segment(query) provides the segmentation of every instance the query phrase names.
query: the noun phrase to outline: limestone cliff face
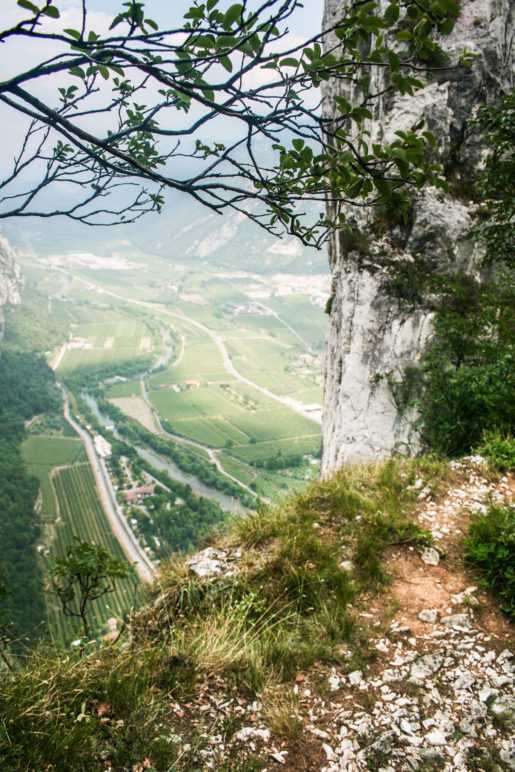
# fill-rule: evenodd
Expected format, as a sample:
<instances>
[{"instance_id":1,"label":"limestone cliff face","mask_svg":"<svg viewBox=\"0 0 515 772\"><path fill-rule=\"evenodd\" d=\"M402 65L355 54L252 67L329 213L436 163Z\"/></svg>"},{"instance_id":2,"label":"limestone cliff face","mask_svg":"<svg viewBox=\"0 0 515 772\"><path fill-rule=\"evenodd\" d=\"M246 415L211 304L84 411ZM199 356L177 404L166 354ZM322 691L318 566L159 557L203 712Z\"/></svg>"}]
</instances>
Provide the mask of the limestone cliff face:
<instances>
[{"instance_id":1,"label":"limestone cliff face","mask_svg":"<svg viewBox=\"0 0 515 772\"><path fill-rule=\"evenodd\" d=\"M412 424L413 415L399 416L385 377L389 374L399 375L407 364L414 363L426 347L431 333L431 313L424 307L416 289L420 273L448 273L472 269L480 257L472 241L467 238L478 206L467 195L466 181L479 166L486 149L483 140L466 126L482 104L493 102L500 93L513 89L515 78L515 52L512 4L507 0L466 0L452 37L443 39L442 46L452 59L465 47L479 55L470 69L461 68L431 76L425 88L412 97L386 95L375 106L374 118L368 125L373 141L391 140L396 130L409 128L422 118L438 140L434 158L450 172L451 192L447 195L435 189L426 189L416 196L407 226L382 218L372 211L348 212L354 233L334 234L329 246L333 297L326 344L322 474L328 474L348 462L377 459L395 452L415 452L420 445ZM326 0L326 24L337 16L342 0ZM373 73L372 93L381 92L381 74ZM328 94L340 87L329 83Z\"/></svg>"},{"instance_id":2,"label":"limestone cliff face","mask_svg":"<svg viewBox=\"0 0 515 772\"><path fill-rule=\"evenodd\" d=\"M10 246L7 240L0 231L0 340L3 336L4 328L4 317L3 308L7 303L14 304L20 303L20 292L21 282L19 266L15 263Z\"/></svg>"}]
</instances>

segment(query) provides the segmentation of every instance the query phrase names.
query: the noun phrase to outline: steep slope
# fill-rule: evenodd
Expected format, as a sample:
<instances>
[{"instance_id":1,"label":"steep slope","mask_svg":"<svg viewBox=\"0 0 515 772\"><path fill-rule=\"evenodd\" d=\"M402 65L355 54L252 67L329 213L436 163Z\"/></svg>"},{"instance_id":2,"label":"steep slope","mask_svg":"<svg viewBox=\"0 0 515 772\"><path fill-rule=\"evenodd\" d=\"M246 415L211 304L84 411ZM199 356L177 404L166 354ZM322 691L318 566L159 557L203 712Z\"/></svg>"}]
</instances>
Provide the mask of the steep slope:
<instances>
[{"instance_id":1,"label":"steep slope","mask_svg":"<svg viewBox=\"0 0 515 772\"><path fill-rule=\"evenodd\" d=\"M264 509L232 526L232 532L199 555L163 566L150 603L129 621L129 634L100 648L93 642L81 653L39 649L22 672L4 675L0 697L0 756L5 770L116 770L121 772L213 770L217 772L300 771L335 772L438 770L445 772L515 769L512 740L515 718L513 630L498 609L499 601L476 587L478 577L464 565L462 540L473 508L513 500L514 478L493 475L477 458L450 465L422 458L348 469L276 507ZM424 546L429 531L438 550Z\"/></svg>"},{"instance_id":2,"label":"steep slope","mask_svg":"<svg viewBox=\"0 0 515 772\"><path fill-rule=\"evenodd\" d=\"M509 0L471 0L464 6L452 36L441 41L449 61L465 48L478 54L470 70L465 68L434 71L425 88L412 97L387 94L374 103L374 116L367 126L374 141L391 140L396 130L409 128L423 118L429 130L438 138L434 158L445 167L451 186L448 196L430 187L416 196L407 226L399 222L391 212L379 217L375 211L349 212L354 233L335 234L329 244L333 300L326 343L325 388L322 471L325 475L347 462L383 457L395 452L416 451L419 441L411 426L409 414L399 415L387 383L389 374L399 375L406 365L414 363L426 347L431 331L431 314L423 305L419 286L424 275L448 274L471 270L481 256L468 236L478 207L471 197L471 181L486 149L483 140L467 125L482 104L493 103L498 95L513 88L515 73L513 10ZM339 11L340 0L326 0L326 24ZM382 75L373 72L371 93L381 92ZM340 87L333 84L326 86L329 93Z\"/></svg>"},{"instance_id":3,"label":"steep slope","mask_svg":"<svg viewBox=\"0 0 515 772\"><path fill-rule=\"evenodd\" d=\"M0 230L0 340L3 336L4 328L4 313L3 308L7 303L16 304L20 304L20 296L21 280L19 268L14 260L10 246L7 240Z\"/></svg>"}]
</instances>

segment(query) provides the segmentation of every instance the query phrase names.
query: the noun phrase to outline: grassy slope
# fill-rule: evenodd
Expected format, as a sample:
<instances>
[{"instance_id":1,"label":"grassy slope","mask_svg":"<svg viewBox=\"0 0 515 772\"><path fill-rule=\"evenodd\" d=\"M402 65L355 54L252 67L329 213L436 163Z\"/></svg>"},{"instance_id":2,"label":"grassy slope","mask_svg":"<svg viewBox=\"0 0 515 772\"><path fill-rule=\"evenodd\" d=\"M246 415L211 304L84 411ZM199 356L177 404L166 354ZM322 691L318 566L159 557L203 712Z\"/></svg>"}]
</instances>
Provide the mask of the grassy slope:
<instances>
[{"instance_id":1,"label":"grassy slope","mask_svg":"<svg viewBox=\"0 0 515 772\"><path fill-rule=\"evenodd\" d=\"M242 706L258 698L274 736L294 738L296 730L294 685L300 671L327 660L349 671L375 654L367 648L367 637L358 613L360 594L377 590L386 580L381 556L389 543L418 543L426 537L410 521L410 513L417 504L417 492L407 488L419 477L437 494L444 493L454 473L443 463L421 459L348 470L330 481L315 484L277 507L261 509L257 514L235 522L219 546L238 559L236 572L207 581L194 577L182 561L166 565L154 590L153 603L132 620L130 641L80 657L42 648L23 672L6 680L0 699L0 753L4 759L4 770L54 769L79 770L113 769L202 770L200 748L213 729L194 706L201 696L213 693ZM258 761L236 755L215 768L231 770L260 770ZM216 729L229 739L249 719L244 709ZM351 560L356 568L351 575L341 567L342 559Z\"/></svg>"}]
</instances>

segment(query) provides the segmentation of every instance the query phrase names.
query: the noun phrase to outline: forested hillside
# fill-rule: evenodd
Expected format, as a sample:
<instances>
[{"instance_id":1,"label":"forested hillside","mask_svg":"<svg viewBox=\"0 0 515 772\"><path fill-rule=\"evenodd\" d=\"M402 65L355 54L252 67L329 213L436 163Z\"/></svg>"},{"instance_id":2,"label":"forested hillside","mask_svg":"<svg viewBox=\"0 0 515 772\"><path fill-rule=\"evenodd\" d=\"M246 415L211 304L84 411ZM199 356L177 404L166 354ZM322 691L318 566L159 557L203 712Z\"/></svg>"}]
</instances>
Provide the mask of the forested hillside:
<instances>
[{"instance_id":1,"label":"forested hillside","mask_svg":"<svg viewBox=\"0 0 515 772\"><path fill-rule=\"evenodd\" d=\"M44 609L41 571L37 560L36 543L39 533L39 528L34 511L39 486L36 478L28 474L20 453L20 444L24 435L24 422L37 414L57 409L60 404L59 394L51 371L43 358L34 355L0 350L0 565L8 594L2 605L2 612L12 625L12 633L17 638L22 636L34 639L41 631Z\"/></svg>"}]
</instances>

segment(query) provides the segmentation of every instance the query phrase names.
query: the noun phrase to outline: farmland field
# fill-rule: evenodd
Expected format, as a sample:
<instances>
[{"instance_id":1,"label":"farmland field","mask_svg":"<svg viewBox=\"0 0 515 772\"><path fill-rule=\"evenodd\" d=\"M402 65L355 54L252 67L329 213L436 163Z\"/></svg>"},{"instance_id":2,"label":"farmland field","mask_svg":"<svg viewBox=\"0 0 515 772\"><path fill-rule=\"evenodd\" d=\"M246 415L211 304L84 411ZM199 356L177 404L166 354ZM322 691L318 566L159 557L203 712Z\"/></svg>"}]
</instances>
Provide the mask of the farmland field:
<instances>
[{"instance_id":1,"label":"farmland field","mask_svg":"<svg viewBox=\"0 0 515 772\"><path fill-rule=\"evenodd\" d=\"M137 360L145 358L154 346L154 338L152 330L143 322L112 310L107 310L78 305L73 307L72 316L75 321L71 322L73 333L72 349L66 350L57 370L64 375L87 370L91 368ZM68 307L65 313L70 313Z\"/></svg>"},{"instance_id":2,"label":"farmland field","mask_svg":"<svg viewBox=\"0 0 515 772\"><path fill-rule=\"evenodd\" d=\"M159 365L155 372L143 376L147 397L170 433L204 446L222 459L229 473L247 484L261 480L269 492L294 485L298 469L274 472L249 465L266 463L280 453L284 456L303 455L305 471L312 471L319 454L320 425L259 389L312 406L321 405L321 354L327 318L322 309L329 292L329 278L273 274L273 260L268 273L253 274L240 270L219 270L204 262L174 255L172 243L170 256L150 255L124 246L117 256L79 258L70 253L59 287L61 302L52 299L52 307L62 323L66 321L74 348L65 352L58 371L64 377L108 365L111 375L135 372L142 361L141 371L149 369L148 359ZM106 380L104 396L114 402L129 417L156 431L150 410L143 402L140 378L126 382ZM49 280L41 266L35 266L32 274L40 292L49 289ZM135 368L124 371L128 364Z\"/></svg>"},{"instance_id":3,"label":"farmland field","mask_svg":"<svg viewBox=\"0 0 515 772\"><path fill-rule=\"evenodd\" d=\"M60 516L54 525L49 554L46 562L48 567L53 558L64 555L67 546L73 542L73 537L77 536L81 539L103 545L109 552L118 557L124 558L121 548L110 527L97 495L95 481L89 464L85 463L59 470L53 477L53 482L57 496ZM133 576L117 583L116 591L92 603L89 617L93 630L105 630L105 624L109 618L114 617L120 620L124 613L129 610L134 600L134 589L139 580ZM73 629L68 618L64 617L59 604L53 595L48 595L48 616L49 626L53 637L58 640L68 640Z\"/></svg>"},{"instance_id":4,"label":"farmland field","mask_svg":"<svg viewBox=\"0 0 515 772\"><path fill-rule=\"evenodd\" d=\"M117 398L111 398L110 401L113 404L126 415L138 422L146 429L151 432L156 433L158 432L155 420L151 410L142 397L119 397Z\"/></svg>"},{"instance_id":5,"label":"farmland field","mask_svg":"<svg viewBox=\"0 0 515 772\"><path fill-rule=\"evenodd\" d=\"M57 504L53 485L51 479L51 474L54 467L79 462L86 459L86 454L82 443L79 439L47 437L43 436L31 436L22 444L22 454L30 473L38 477L40 484L41 498L41 516L55 516L57 512Z\"/></svg>"}]
</instances>

